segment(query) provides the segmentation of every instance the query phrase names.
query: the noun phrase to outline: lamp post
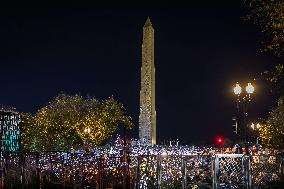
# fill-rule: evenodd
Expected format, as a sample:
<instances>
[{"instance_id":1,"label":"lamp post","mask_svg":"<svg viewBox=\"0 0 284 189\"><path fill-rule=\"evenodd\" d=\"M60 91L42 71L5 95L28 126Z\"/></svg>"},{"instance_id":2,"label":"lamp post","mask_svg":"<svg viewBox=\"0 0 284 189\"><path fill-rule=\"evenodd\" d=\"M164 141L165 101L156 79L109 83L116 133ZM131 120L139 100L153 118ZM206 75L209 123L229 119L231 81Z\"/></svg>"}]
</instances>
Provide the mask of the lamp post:
<instances>
[{"instance_id":1,"label":"lamp post","mask_svg":"<svg viewBox=\"0 0 284 189\"><path fill-rule=\"evenodd\" d=\"M261 124L260 123L256 123L255 125L255 123L251 123L251 125L250 126L253 132L253 140L255 136L256 140L256 142L257 146L259 141L257 140L259 139L258 136L258 131L261 126Z\"/></svg>"},{"instance_id":2,"label":"lamp post","mask_svg":"<svg viewBox=\"0 0 284 189\"><path fill-rule=\"evenodd\" d=\"M84 130L84 132L86 136L85 144L85 148L86 152L89 152L89 142L90 138L89 140L90 135L89 137L91 131L89 127L86 127Z\"/></svg>"},{"instance_id":3,"label":"lamp post","mask_svg":"<svg viewBox=\"0 0 284 189\"><path fill-rule=\"evenodd\" d=\"M243 92L241 85L238 83L236 83L235 88L234 86L233 91L236 96L236 103L237 113L236 120L238 124L236 125L240 127L240 128L235 129L239 131L240 132L236 134L241 138L242 142L248 142L247 134L248 132L248 128L247 122L248 114L247 109L248 105L251 100L251 97L254 92L254 87L251 83L247 83L247 85L245 88L245 92Z\"/></svg>"}]
</instances>

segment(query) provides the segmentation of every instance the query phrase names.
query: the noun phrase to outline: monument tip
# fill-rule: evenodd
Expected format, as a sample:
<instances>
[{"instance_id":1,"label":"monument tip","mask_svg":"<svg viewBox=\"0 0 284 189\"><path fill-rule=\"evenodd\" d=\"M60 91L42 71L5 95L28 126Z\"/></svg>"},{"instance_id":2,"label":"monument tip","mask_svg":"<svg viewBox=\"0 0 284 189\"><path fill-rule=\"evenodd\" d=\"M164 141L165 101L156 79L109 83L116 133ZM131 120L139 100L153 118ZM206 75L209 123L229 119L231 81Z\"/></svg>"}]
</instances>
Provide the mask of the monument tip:
<instances>
[{"instance_id":1,"label":"monument tip","mask_svg":"<svg viewBox=\"0 0 284 189\"><path fill-rule=\"evenodd\" d=\"M148 17L144 25L144 27L151 26L152 26L151 22L149 17Z\"/></svg>"}]
</instances>

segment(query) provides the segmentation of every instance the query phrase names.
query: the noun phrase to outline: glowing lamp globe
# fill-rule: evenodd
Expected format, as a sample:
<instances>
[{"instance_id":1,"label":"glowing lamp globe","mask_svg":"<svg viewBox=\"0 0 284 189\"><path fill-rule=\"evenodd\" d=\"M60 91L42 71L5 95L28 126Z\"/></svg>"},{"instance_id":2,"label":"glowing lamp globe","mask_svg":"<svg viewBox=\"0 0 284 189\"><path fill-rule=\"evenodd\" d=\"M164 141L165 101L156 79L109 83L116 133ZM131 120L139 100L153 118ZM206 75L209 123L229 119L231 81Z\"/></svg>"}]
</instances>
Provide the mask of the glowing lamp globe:
<instances>
[{"instance_id":1,"label":"glowing lamp globe","mask_svg":"<svg viewBox=\"0 0 284 189\"><path fill-rule=\"evenodd\" d=\"M252 84L251 83L247 83L249 84L246 86L246 91L248 94L252 94L254 92L254 88Z\"/></svg>"},{"instance_id":2,"label":"glowing lamp globe","mask_svg":"<svg viewBox=\"0 0 284 189\"><path fill-rule=\"evenodd\" d=\"M242 91L242 90L241 86L237 83L233 90L236 95L240 95Z\"/></svg>"}]
</instances>

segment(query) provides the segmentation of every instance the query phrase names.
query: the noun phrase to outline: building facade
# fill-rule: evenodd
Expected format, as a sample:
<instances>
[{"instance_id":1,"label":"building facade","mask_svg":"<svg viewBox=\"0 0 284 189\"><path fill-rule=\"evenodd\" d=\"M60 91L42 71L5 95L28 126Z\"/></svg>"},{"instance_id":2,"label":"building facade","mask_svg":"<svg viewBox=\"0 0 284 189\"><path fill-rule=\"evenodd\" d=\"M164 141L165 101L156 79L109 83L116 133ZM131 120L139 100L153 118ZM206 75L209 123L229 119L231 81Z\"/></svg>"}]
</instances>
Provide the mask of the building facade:
<instances>
[{"instance_id":1,"label":"building facade","mask_svg":"<svg viewBox=\"0 0 284 189\"><path fill-rule=\"evenodd\" d=\"M19 151L20 149L20 142L21 132L20 123L21 121L19 113L12 110L0 110L0 139L1 137L0 144L0 151L8 152L12 152Z\"/></svg>"}]
</instances>

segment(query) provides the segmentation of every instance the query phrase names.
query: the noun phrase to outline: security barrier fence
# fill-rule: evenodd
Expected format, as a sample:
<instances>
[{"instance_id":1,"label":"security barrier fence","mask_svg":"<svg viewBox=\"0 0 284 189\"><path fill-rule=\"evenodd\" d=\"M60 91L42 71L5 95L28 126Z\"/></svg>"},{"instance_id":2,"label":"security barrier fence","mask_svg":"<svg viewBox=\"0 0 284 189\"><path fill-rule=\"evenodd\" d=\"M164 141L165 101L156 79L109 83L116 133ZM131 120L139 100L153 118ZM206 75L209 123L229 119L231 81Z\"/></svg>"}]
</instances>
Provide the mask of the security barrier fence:
<instances>
[{"instance_id":1,"label":"security barrier fence","mask_svg":"<svg viewBox=\"0 0 284 189\"><path fill-rule=\"evenodd\" d=\"M232 154L202 154L194 153L174 154L162 152L155 154L142 154L109 153L57 152L33 153L2 153L0 161L0 181L1 188L83 188L104 189L108 188L137 189L149 189L154 188L163 189L218 188L268 188L269 184L283 181L283 158L279 155L254 155Z\"/></svg>"}]
</instances>

